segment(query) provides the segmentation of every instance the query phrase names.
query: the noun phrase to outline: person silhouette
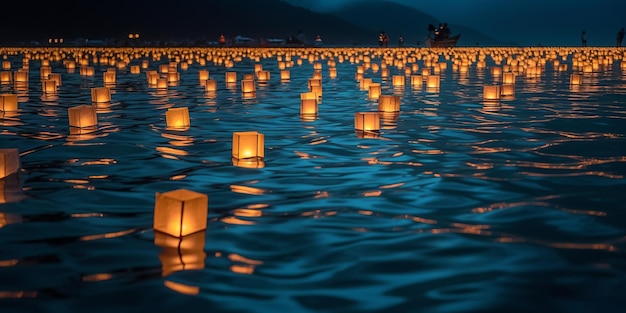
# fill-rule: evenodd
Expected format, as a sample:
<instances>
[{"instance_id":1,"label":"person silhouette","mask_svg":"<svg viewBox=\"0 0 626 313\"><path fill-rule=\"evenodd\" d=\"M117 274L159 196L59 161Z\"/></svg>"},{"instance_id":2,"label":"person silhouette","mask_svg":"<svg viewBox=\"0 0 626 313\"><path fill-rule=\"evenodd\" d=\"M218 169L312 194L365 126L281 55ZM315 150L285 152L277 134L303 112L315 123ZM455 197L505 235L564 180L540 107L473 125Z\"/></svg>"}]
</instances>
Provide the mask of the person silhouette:
<instances>
[{"instance_id":1,"label":"person silhouette","mask_svg":"<svg viewBox=\"0 0 626 313\"><path fill-rule=\"evenodd\" d=\"M581 35L581 39L582 47L586 47L587 45L587 39L586 32L587 31L583 30Z\"/></svg>"},{"instance_id":2,"label":"person silhouette","mask_svg":"<svg viewBox=\"0 0 626 313\"><path fill-rule=\"evenodd\" d=\"M622 27L617 34L617 39L616 43L617 47L621 47L622 46L622 42L624 38L625 30L624 32L624 27Z\"/></svg>"}]
</instances>

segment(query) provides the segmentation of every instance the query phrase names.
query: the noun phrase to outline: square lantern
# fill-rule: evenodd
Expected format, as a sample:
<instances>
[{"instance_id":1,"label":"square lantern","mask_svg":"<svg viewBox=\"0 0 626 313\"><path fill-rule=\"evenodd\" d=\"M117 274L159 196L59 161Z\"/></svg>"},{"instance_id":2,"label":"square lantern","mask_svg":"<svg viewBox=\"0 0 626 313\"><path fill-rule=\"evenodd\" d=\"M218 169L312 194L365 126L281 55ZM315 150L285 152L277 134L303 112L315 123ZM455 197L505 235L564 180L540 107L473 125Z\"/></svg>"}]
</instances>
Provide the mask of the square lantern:
<instances>
[{"instance_id":1,"label":"square lantern","mask_svg":"<svg viewBox=\"0 0 626 313\"><path fill-rule=\"evenodd\" d=\"M210 92L216 92L217 90L217 81L213 79L207 79L204 81L205 91Z\"/></svg>"},{"instance_id":2,"label":"square lantern","mask_svg":"<svg viewBox=\"0 0 626 313\"><path fill-rule=\"evenodd\" d=\"M163 90L168 89L168 82L167 78L163 78L159 77L156 80L156 88L159 89Z\"/></svg>"},{"instance_id":3,"label":"square lantern","mask_svg":"<svg viewBox=\"0 0 626 313\"><path fill-rule=\"evenodd\" d=\"M570 77L570 85L581 85L582 83L582 75L578 74L571 74Z\"/></svg>"},{"instance_id":4,"label":"square lantern","mask_svg":"<svg viewBox=\"0 0 626 313\"><path fill-rule=\"evenodd\" d=\"M254 80L250 79L244 79L241 81L241 85L242 93L246 94L247 93L253 93L256 91L255 82Z\"/></svg>"},{"instance_id":5,"label":"square lantern","mask_svg":"<svg viewBox=\"0 0 626 313\"><path fill-rule=\"evenodd\" d=\"M109 88L107 87L97 87L95 88L91 88L91 94L92 102L97 103L101 103L110 102L111 100L111 93Z\"/></svg>"},{"instance_id":6,"label":"square lantern","mask_svg":"<svg viewBox=\"0 0 626 313\"><path fill-rule=\"evenodd\" d=\"M288 70L281 70L280 73L280 77L281 81L286 81L290 80L290 71Z\"/></svg>"},{"instance_id":7,"label":"square lantern","mask_svg":"<svg viewBox=\"0 0 626 313\"><path fill-rule=\"evenodd\" d=\"M300 114L303 115L316 115L318 112L318 103L316 99L301 99L300 110Z\"/></svg>"},{"instance_id":8,"label":"square lantern","mask_svg":"<svg viewBox=\"0 0 626 313\"><path fill-rule=\"evenodd\" d=\"M96 107L92 105L79 105L68 109L68 114L69 126L82 128L87 127L92 127L97 125Z\"/></svg>"},{"instance_id":9,"label":"square lantern","mask_svg":"<svg viewBox=\"0 0 626 313\"><path fill-rule=\"evenodd\" d=\"M411 78L411 86L415 89L419 88L420 89L422 88L423 84L423 77L420 75L412 75Z\"/></svg>"},{"instance_id":10,"label":"square lantern","mask_svg":"<svg viewBox=\"0 0 626 313\"><path fill-rule=\"evenodd\" d=\"M17 148L0 148L0 179L4 178L14 173L18 172L20 168L20 164L19 153Z\"/></svg>"},{"instance_id":11,"label":"square lantern","mask_svg":"<svg viewBox=\"0 0 626 313\"><path fill-rule=\"evenodd\" d=\"M17 111L18 109L18 98L17 94L0 94L0 111L6 112L9 111Z\"/></svg>"},{"instance_id":12,"label":"square lantern","mask_svg":"<svg viewBox=\"0 0 626 313\"><path fill-rule=\"evenodd\" d=\"M57 92L57 82L54 80L49 79L45 79L43 80L42 81L42 92L45 94L56 94Z\"/></svg>"},{"instance_id":13,"label":"square lantern","mask_svg":"<svg viewBox=\"0 0 626 313\"><path fill-rule=\"evenodd\" d=\"M270 80L270 72L266 70L262 70L257 72L256 71L256 76L258 81L261 82L266 82Z\"/></svg>"},{"instance_id":14,"label":"square lantern","mask_svg":"<svg viewBox=\"0 0 626 313\"><path fill-rule=\"evenodd\" d=\"M237 72L226 72L225 75L225 82L228 84L236 84L237 80Z\"/></svg>"},{"instance_id":15,"label":"square lantern","mask_svg":"<svg viewBox=\"0 0 626 313\"><path fill-rule=\"evenodd\" d=\"M210 71L201 69L198 73L198 78L200 82L203 82L209 79L209 72Z\"/></svg>"},{"instance_id":16,"label":"square lantern","mask_svg":"<svg viewBox=\"0 0 626 313\"><path fill-rule=\"evenodd\" d=\"M496 85L485 85L487 86L483 86L483 100L490 101L496 101L500 100L501 93L500 86Z\"/></svg>"},{"instance_id":17,"label":"square lantern","mask_svg":"<svg viewBox=\"0 0 626 313\"><path fill-rule=\"evenodd\" d=\"M435 92L439 91L440 87L440 76L438 75L428 75L426 81L426 87L427 91Z\"/></svg>"},{"instance_id":18,"label":"square lantern","mask_svg":"<svg viewBox=\"0 0 626 313\"><path fill-rule=\"evenodd\" d=\"M501 94L502 96L510 99L510 98L514 98L515 94L515 84L503 84L501 90Z\"/></svg>"},{"instance_id":19,"label":"square lantern","mask_svg":"<svg viewBox=\"0 0 626 313\"><path fill-rule=\"evenodd\" d=\"M168 128L179 129L185 129L190 127L190 121L188 109L187 107L181 107L179 108L169 108L166 112L166 124Z\"/></svg>"},{"instance_id":20,"label":"square lantern","mask_svg":"<svg viewBox=\"0 0 626 313\"><path fill-rule=\"evenodd\" d=\"M392 85L395 87L404 87L405 85L405 76L401 75L393 75L392 78Z\"/></svg>"},{"instance_id":21,"label":"square lantern","mask_svg":"<svg viewBox=\"0 0 626 313\"><path fill-rule=\"evenodd\" d=\"M22 84L27 84L28 82L28 71L26 70L20 69L14 72L14 83L17 84L24 83Z\"/></svg>"},{"instance_id":22,"label":"square lantern","mask_svg":"<svg viewBox=\"0 0 626 313\"><path fill-rule=\"evenodd\" d=\"M354 117L354 126L356 130L366 132L376 132L380 130L380 116L378 112L355 112Z\"/></svg>"},{"instance_id":23,"label":"square lantern","mask_svg":"<svg viewBox=\"0 0 626 313\"><path fill-rule=\"evenodd\" d=\"M105 85L109 85L117 83L116 82L116 73L117 72L108 70L103 73L103 82Z\"/></svg>"},{"instance_id":24,"label":"square lantern","mask_svg":"<svg viewBox=\"0 0 626 313\"><path fill-rule=\"evenodd\" d=\"M232 157L237 159L260 158L264 158L264 135L255 131L248 131L246 132L234 132L232 142Z\"/></svg>"},{"instance_id":25,"label":"square lantern","mask_svg":"<svg viewBox=\"0 0 626 313\"><path fill-rule=\"evenodd\" d=\"M140 71L140 66L138 65L131 65L130 68L130 73L133 74L140 74L141 70Z\"/></svg>"},{"instance_id":26,"label":"square lantern","mask_svg":"<svg viewBox=\"0 0 626 313\"><path fill-rule=\"evenodd\" d=\"M380 97L381 93L381 84L379 83L372 83L369 85L368 98L372 100L376 100Z\"/></svg>"},{"instance_id":27,"label":"square lantern","mask_svg":"<svg viewBox=\"0 0 626 313\"><path fill-rule=\"evenodd\" d=\"M0 74L0 84L11 84L13 80L13 73L10 71L1 71Z\"/></svg>"},{"instance_id":28,"label":"square lantern","mask_svg":"<svg viewBox=\"0 0 626 313\"><path fill-rule=\"evenodd\" d=\"M156 193L156 197L154 211L154 230L176 237L181 237L205 230L207 226L208 208L208 195L184 189L179 189L163 193Z\"/></svg>"},{"instance_id":29,"label":"square lantern","mask_svg":"<svg viewBox=\"0 0 626 313\"><path fill-rule=\"evenodd\" d=\"M400 96L396 95L382 95L379 97L378 104L378 111L381 112L396 112L400 111Z\"/></svg>"},{"instance_id":30,"label":"square lantern","mask_svg":"<svg viewBox=\"0 0 626 313\"><path fill-rule=\"evenodd\" d=\"M332 79L336 78L337 76L337 69L333 67L328 69L329 73L329 77Z\"/></svg>"},{"instance_id":31,"label":"square lantern","mask_svg":"<svg viewBox=\"0 0 626 313\"><path fill-rule=\"evenodd\" d=\"M515 78L516 78L515 74L511 72L506 72L508 73L504 73L503 76L502 83L505 84L515 84Z\"/></svg>"}]
</instances>

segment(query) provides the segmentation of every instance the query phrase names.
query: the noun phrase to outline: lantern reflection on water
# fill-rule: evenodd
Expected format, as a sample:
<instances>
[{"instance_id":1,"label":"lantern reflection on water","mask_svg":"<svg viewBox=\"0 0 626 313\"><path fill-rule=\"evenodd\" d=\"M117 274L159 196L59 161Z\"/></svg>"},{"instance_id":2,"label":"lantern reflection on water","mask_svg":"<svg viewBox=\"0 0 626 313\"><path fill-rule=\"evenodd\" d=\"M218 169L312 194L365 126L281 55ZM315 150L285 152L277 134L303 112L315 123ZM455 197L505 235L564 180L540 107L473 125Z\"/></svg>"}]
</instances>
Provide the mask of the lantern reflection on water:
<instances>
[{"instance_id":1,"label":"lantern reflection on water","mask_svg":"<svg viewBox=\"0 0 626 313\"><path fill-rule=\"evenodd\" d=\"M163 193L156 193L156 198L154 210L154 230L176 237L180 237L192 234L206 229L207 225L208 209L208 195L185 189L178 189Z\"/></svg>"},{"instance_id":2,"label":"lantern reflection on water","mask_svg":"<svg viewBox=\"0 0 626 313\"><path fill-rule=\"evenodd\" d=\"M157 230L154 233L154 244L162 248L159 258L162 264L162 276L167 276L175 272L189 270L199 270L204 268L205 264L206 254L204 250L206 238L206 230L201 230L185 236L180 237L167 234Z\"/></svg>"}]
</instances>

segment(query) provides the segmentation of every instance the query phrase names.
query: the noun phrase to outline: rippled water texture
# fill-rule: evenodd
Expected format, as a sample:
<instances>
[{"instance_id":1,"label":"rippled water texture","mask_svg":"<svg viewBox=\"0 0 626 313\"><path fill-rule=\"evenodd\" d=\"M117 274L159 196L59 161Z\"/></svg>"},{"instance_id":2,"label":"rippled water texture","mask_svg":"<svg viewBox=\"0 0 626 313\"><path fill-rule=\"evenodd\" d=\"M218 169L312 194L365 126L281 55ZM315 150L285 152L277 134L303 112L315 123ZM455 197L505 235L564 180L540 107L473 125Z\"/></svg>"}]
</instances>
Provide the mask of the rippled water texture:
<instances>
[{"instance_id":1,"label":"rippled water texture","mask_svg":"<svg viewBox=\"0 0 626 313\"><path fill-rule=\"evenodd\" d=\"M3 72L28 71L27 86L2 81L1 93L18 95L18 111L4 112L0 124L0 148L18 148L21 170L0 180L0 311L5 312L168 312L181 309L190 312L623 312L626 292L626 83L625 50L608 48L396 49L164 48L160 49L54 48L37 50L3 49ZM185 188L208 196L207 230L177 239L153 230L156 194ZM363 86L362 82L380 83L382 94L399 96L400 112L381 114L379 132L355 132L355 112L378 112L378 103ZM264 159L251 165L232 158L233 132L257 131L264 136ZM68 108L95 105L98 124L93 132L69 128ZM322 93L317 116L300 115L300 97L320 72ZM515 73L514 94L493 103L483 99L483 86L504 86L504 74ZM165 125L167 109L188 107L191 127L177 130ZM162 89L148 83L148 72L163 78L176 71L181 78ZM61 79L56 93L44 93L42 77L48 71ZM93 89L110 87L111 102L92 103ZM255 77L256 94L244 95L240 86L245 74ZM199 77L202 69L218 84L216 92L207 92ZM440 89L426 88L427 75L440 75ZM225 72L237 71L237 83L226 85ZM115 72L115 83L104 84L104 72ZM569 85L572 73L582 77L582 85ZM269 82L258 80L260 70L270 72ZM288 80L280 79L281 65L291 74ZM402 76L403 88L392 84L395 75ZM411 85L414 74L423 85Z\"/></svg>"}]
</instances>

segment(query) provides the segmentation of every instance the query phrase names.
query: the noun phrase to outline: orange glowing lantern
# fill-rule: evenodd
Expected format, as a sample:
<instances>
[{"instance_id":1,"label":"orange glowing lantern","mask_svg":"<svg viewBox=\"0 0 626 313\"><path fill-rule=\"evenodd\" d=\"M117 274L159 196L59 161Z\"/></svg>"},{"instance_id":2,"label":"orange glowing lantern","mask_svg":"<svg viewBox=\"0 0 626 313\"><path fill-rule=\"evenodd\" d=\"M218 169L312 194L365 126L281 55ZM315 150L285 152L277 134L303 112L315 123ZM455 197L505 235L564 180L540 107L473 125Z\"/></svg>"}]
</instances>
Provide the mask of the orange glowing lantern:
<instances>
[{"instance_id":1,"label":"orange glowing lantern","mask_svg":"<svg viewBox=\"0 0 626 313\"><path fill-rule=\"evenodd\" d=\"M270 80L270 72L266 70L263 70L256 72L257 80L260 82L266 82Z\"/></svg>"},{"instance_id":2,"label":"orange glowing lantern","mask_svg":"<svg viewBox=\"0 0 626 313\"><path fill-rule=\"evenodd\" d=\"M354 126L357 131L368 132L376 132L380 130L380 116L379 112L355 112L354 117Z\"/></svg>"},{"instance_id":3,"label":"orange glowing lantern","mask_svg":"<svg viewBox=\"0 0 626 313\"><path fill-rule=\"evenodd\" d=\"M286 81L290 80L290 71L288 70L281 70L280 73L280 77L281 81Z\"/></svg>"},{"instance_id":4,"label":"orange glowing lantern","mask_svg":"<svg viewBox=\"0 0 626 313\"><path fill-rule=\"evenodd\" d=\"M378 111L381 112L396 112L400 111L400 96L396 95L381 95L378 100Z\"/></svg>"},{"instance_id":5,"label":"orange glowing lantern","mask_svg":"<svg viewBox=\"0 0 626 313\"><path fill-rule=\"evenodd\" d=\"M97 103L101 103L110 102L111 100L111 93L110 88L106 87L97 87L95 88L91 88L91 94L92 102Z\"/></svg>"},{"instance_id":6,"label":"orange glowing lantern","mask_svg":"<svg viewBox=\"0 0 626 313\"><path fill-rule=\"evenodd\" d=\"M199 70L198 74L198 78L200 82L203 82L209 79L209 71L207 70Z\"/></svg>"},{"instance_id":7,"label":"orange glowing lantern","mask_svg":"<svg viewBox=\"0 0 626 313\"><path fill-rule=\"evenodd\" d=\"M411 78L411 86L416 89L419 88L421 89L423 84L423 77L420 75L412 75Z\"/></svg>"},{"instance_id":8,"label":"orange glowing lantern","mask_svg":"<svg viewBox=\"0 0 626 313\"><path fill-rule=\"evenodd\" d=\"M318 111L318 103L316 99L301 99L300 110L300 114L303 115L317 115Z\"/></svg>"},{"instance_id":9,"label":"orange glowing lantern","mask_svg":"<svg viewBox=\"0 0 626 313\"><path fill-rule=\"evenodd\" d=\"M369 85L368 98L372 100L376 100L380 97L381 93L381 84L379 83L372 83Z\"/></svg>"},{"instance_id":10,"label":"orange glowing lantern","mask_svg":"<svg viewBox=\"0 0 626 313\"><path fill-rule=\"evenodd\" d=\"M175 129L186 129L190 127L190 123L189 112L187 107L181 107L179 108L169 108L166 112L166 124L168 128Z\"/></svg>"},{"instance_id":11,"label":"orange glowing lantern","mask_svg":"<svg viewBox=\"0 0 626 313\"><path fill-rule=\"evenodd\" d=\"M570 85L581 85L582 83L582 75L578 74L571 74L570 77Z\"/></svg>"},{"instance_id":12,"label":"orange glowing lantern","mask_svg":"<svg viewBox=\"0 0 626 313\"><path fill-rule=\"evenodd\" d=\"M2 69L6 70L10 70L11 68L11 62L9 61L3 61L2 64Z\"/></svg>"},{"instance_id":13,"label":"orange glowing lantern","mask_svg":"<svg viewBox=\"0 0 626 313\"><path fill-rule=\"evenodd\" d=\"M514 73L510 72L505 72L507 73L503 73L503 77L502 82L504 84L515 84L516 77Z\"/></svg>"},{"instance_id":14,"label":"orange glowing lantern","mask_svg":"<svg viewBox=\"0 0 626 313\"><path fill-rule=\"evenodd\" d=\"M103 73L103 83L106 85L111 84L115 84L116 82L116 72L114 71L107 71Z\"/></svg>"},{"instance_id":15,"label":"orange glowing lantern","mask_svg":"<svg viewBox=\"0 0 626 313\"><path fill-rule=\"evenodd\" d=\"M97 122L96 107L92 105L78 105L80 106L75 106L68 109L69 126L74 127L83 128L96 126Z\"/></svg>"},{"instance_id":16,"label":"orange glowing lantern","mask_svg":"<svg viewBox=\"0 0 626 313\"><path fill-rule=\"evenodd\" d=\"M515 84L503 84L501 90L501 95L504 97L509 98L509 99L514 97L515 95Z\"/></svg>"},{"instance_id":17,"label":"orange glowing lantern","mask_svg":"<svg viewBox=\"0 0 626 313\"><path fill-rule=\"evenodd\" d=\"M140 66L138 65L131 65L130 68L130 73L133 74L140 74L141 70L140 71Z\"/></svg>"},{"instance_id":18,"label":"orange glowing lantern","mask_svg":"<svg viewBox=\"0 0 626 313\"><path fill-rule=\"evenodd\" d=\"M1 71L0 74L0 84L11 84L13 79L13 73L10 71Z\"/></svg>"},{"instance_id":19,"label":"orange glowing lantern","mask_svg":"<svg viewBox=\"0 0 626 313\"><path fill-rule=\"evenodd\" d=\"M48 75L48 79L51 80L55 81L57 87L61 86L61 77L60 73L51 73Z\"/></svg>"},{"instance_id":20,"label":"orange glowing lantern","mask_svg":"<svg viewBox=\"0 0 626 313\"><path fill-rule=\"evenodd\" d=\"M264 158L264 135L255 131L249 131L247 132L234 132L232 142L232 157L238 159L243 159L256 158L260 159Z\"/></svg>"},{"instance_id":21,"label":"orange glowing lantern","mask_svg":"<svg viewBox=\"0 0 626 313\"><path fill-rule=\"evenodd\" d=\"M210 92L216 92L217 90L217 81L213 79L206 79L204 84L205 86L205 91Z\"/></svg>"},{"instance_id":22,"label":"orange glowing lantern","mask_svg":"<svg viewBox=\"0 0 626 313\"><path fill-rule=\"evenodd\" d=\"M156 79L156 88L159 89L164 90L168 88L168 82L167 78L162 78L160 77Z\"/></svg>"},{"instance_id":23,"label":"orange glowing lantern","mask_svg":"<svg viewBox=\"0 0 626 313\"><path fill-rule=\"evenodd\" d=\"M57 84L55 80L45 79L46 80L42 80L42 92L45 94L56 94L57 92Z\"/></svg>"},{"instance_id":24,"label":"orange glowing lantern","mask_svg":"<svg viewBox=\"0 0 626 313\"><path fill-rule=\"evenodd\" d=\"M19 153L17 148L0 148L0 179L4 178L14 173L18 172L20 168L20 164Z\"/></svg>"},{"instance_id":25,"label":"orange glowing lantern","mask_svg":"<svg viewBox=\"0 0 626 313\"><path fill-rule=\"evenodd\" d=\"M251 79L244 79L241 81L241 85L242 93L246 94L248 93L252 93L256 92L255 81Z\"/></svg>"},{"instance_id":26,"label":"orange glowing lantern","mask_svg":"<svg viewBox=\"0 0 626 313\"><path fill-rule=\"evenodd\" d=\"M392 85L395 87L404 87L405 83L405 76L399 75L393 75L392 78Z\"/></svg>"},{"instance_id":27,"label":"orange glowing lantern","mask_svg":"<svg viewBox=\"0 0 626 313\"><path fill-rule=\"evenodd\" d=\"M439 91L440 87L440 76L438 75L429 75L427 76L426 87L427 91L435 92Z\"/></svg>"},{"instance_id":28,"label":"orange glowing lantern","mask_svg":"<svg viewBox=\"0 0 626 313\"><path fill-rule=\"evenodd\" d=\"M26 70L21 70L21 69L14 72L14 83L17 84L27 84L28 82L28 71Z\"/></svg>"},{"instance_id":29,"label":"orange glowing lantern","mask_svg":"<svg viewBox=\"0 0 626 313\"><path fill-rule=\"evenodd\" d=\"M154 222L153 224L154 230L176 237L181 237L205 230L207 226L208 208L208 195L189 190L183 189L179 189L163 193L156 193L156 197L154 211Z\"/></svg>"},{"instance_id":30,"label":"orange glowing lantern","mask_svg":"<svg viewBox=\"0 0 626 313\"><path fill-rule=\"evenodd\" d=\"M334 79L335 78L337 77L337 69L333 67L334 68L330 68L328 69L329 71L329 77Z\"/></svg>"},{"instance_id":31,"label":"orange glowing lantern","mask_svg":"<svg viewBox=\"0 0 626 313\"><path fill-rule=\"evenodd\" d=\"M0 94L0 111L7 112L13 111L17 111L18 109L18 98L17 94Z\"/></svg>"},{"instance_id":32,"label":"orange glowing lantern","mask_svg":"<svg viewBox=\"0 0 626 313\"><path fill-rule=\"evenodd\" d=\"M483 100L490 101L496 101L500 100L501 93L500 86L496 85L485 85L487 86L483 86Z\"/></svg>"},{"instance_id":33,"label":"orange glowing lantern","mask_svg":"<svg viewBox=\"0 0 626 313\"><path fill-rule=\"evenodd\" d=\"M236 84L237 80L237 72L226 72L225 75L225 82L228 84Z\"/></svg>"}]
</instances>

